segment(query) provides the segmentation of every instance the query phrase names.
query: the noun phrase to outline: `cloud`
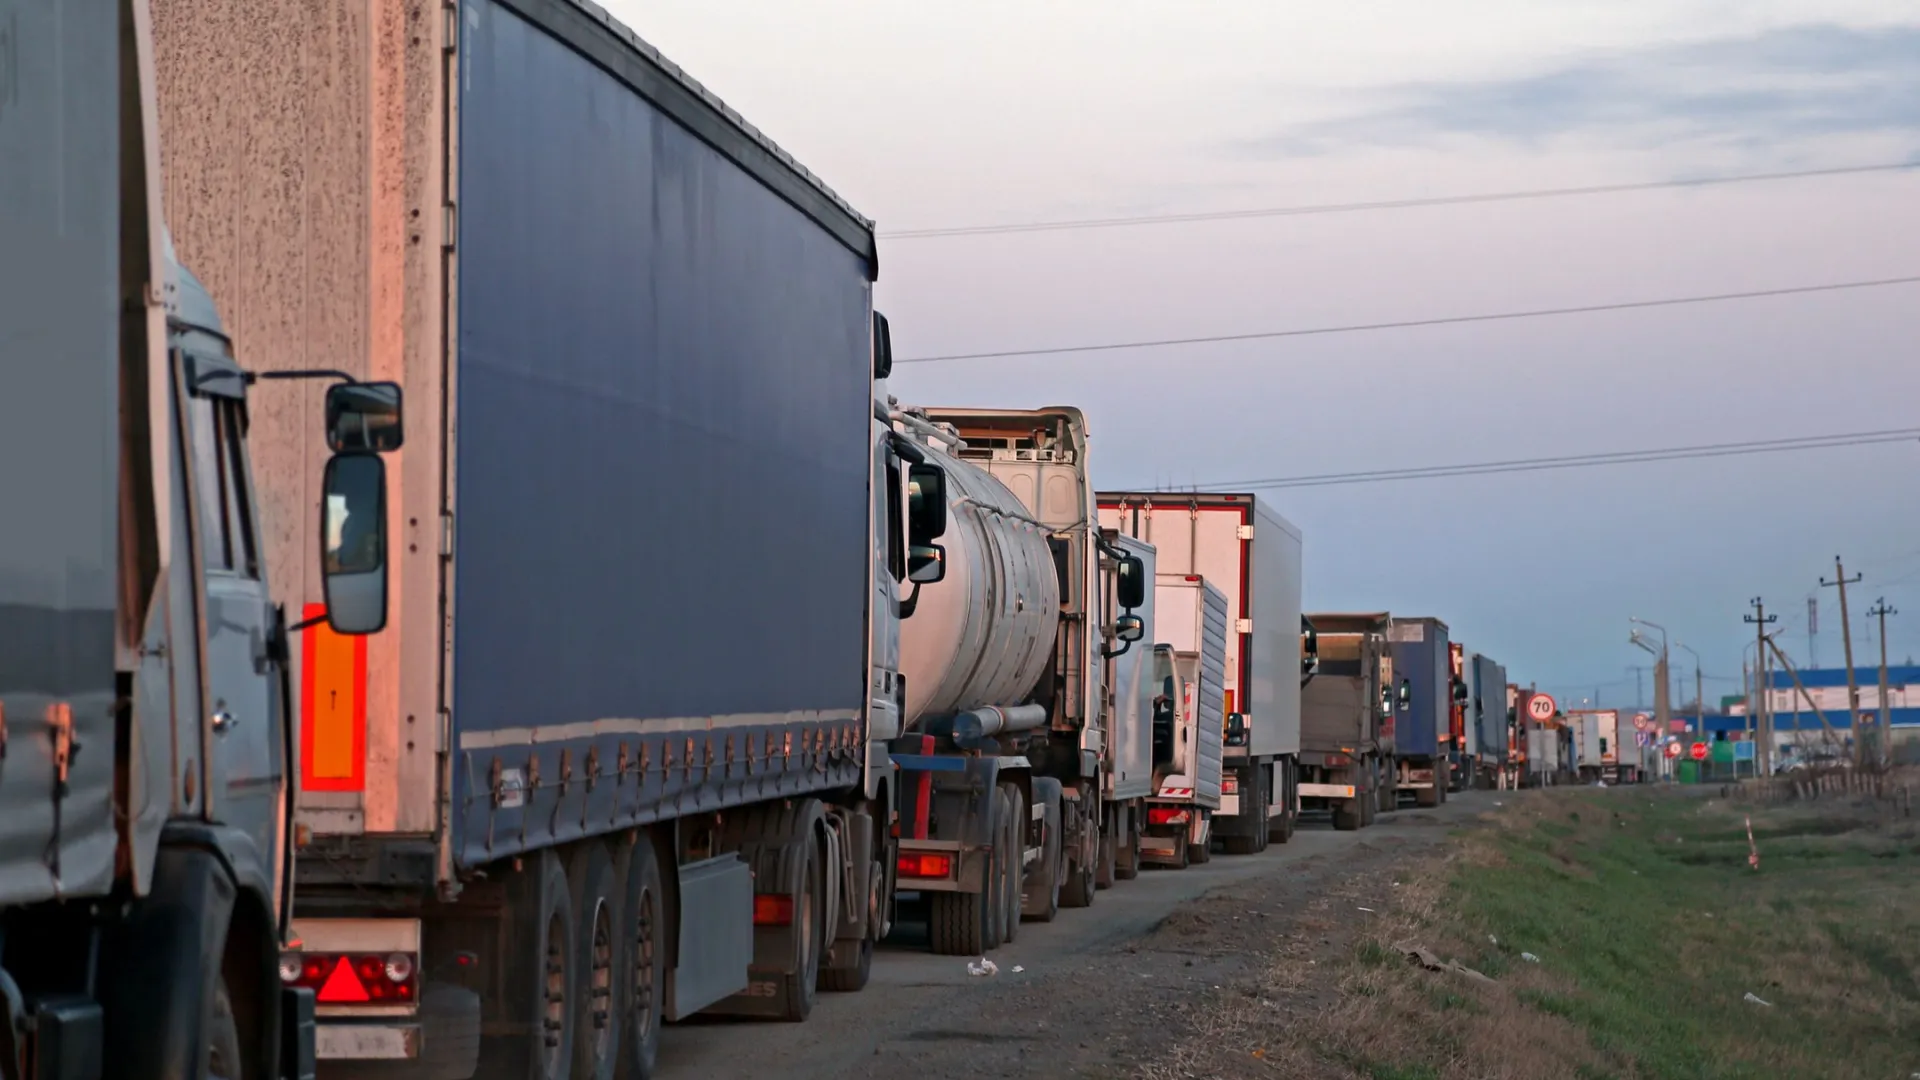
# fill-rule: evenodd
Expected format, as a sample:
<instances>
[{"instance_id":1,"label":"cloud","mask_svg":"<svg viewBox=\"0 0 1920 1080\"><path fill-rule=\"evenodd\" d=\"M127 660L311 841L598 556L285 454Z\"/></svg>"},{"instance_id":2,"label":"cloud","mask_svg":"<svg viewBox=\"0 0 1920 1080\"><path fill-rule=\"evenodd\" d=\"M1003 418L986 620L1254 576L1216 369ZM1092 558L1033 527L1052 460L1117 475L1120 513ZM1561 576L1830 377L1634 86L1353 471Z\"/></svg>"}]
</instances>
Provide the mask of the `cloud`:
<instances>
[{"instance_id":1,"label":"cloud","mask_svg":"<svg viewBox=\"0 0 1920 1080\"><path fill-rule=\"evenodd\" d=\"M1750 36L1665 45L1638 52L1603 55L1516 77L1459 82L1399 84L1361 93L1374 104L1348 116L1292 127L1243 147L1257 156L1305 156L1353 146L1407 146L1462 136L1534 146L1559 138L1582 136L1645 144L1679 137L1747 143L1831 135L1913 135L1920 132L1920 25L1862 29L1811 23Z\"/></svg>"}]
</instances>

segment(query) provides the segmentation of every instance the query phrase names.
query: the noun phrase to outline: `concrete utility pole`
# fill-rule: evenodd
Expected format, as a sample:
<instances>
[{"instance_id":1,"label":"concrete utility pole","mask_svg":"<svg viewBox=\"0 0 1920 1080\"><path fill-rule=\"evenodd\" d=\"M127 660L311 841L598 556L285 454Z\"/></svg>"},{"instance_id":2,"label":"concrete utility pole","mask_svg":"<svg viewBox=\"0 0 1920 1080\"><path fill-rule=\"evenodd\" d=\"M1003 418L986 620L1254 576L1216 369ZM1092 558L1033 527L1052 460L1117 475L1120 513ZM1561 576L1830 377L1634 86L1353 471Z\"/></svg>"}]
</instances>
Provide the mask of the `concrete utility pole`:
<instances>
[{"instance_id":1,"label":"concrete utility pole","mask_svg":"<svg viewBox=\"0 0 1920 1080\"><path fill-rule=\"evenodd\" d=\"M1898 614L1897 609L1889 608L1883 597L1876 600L1876 606L1867 613L1871 616L1877 616L1879 621L1880 652L1878 725L1880 730L1881 752L1880 763L1885 764L1892 761L1892 745L1889 696L1889 683L1886 636L1886 620L1888 615Z\"/></svg>"},{"instance_id":2,"label":"concrete utility pole","mask_svg":"<svg viewBox=\"0 0 1920 1080\"><path fill-rule=\"evenodd\" d=\"M1759 767L1764 775L1772 775L1773 739L1768 708L1770 693L1767 677L1767 643L1766 626L1777 621L1777 615L1766 616L1762 599L1756 596L1751 602L1755 614L1743 616L1745 622L1756 625L1757 644L1756 677L1760 715L1758 720L1759 738Z\"/></svg>"},{"instance_id":3,"label":"concrete utility pole","mask_svg":"<svg viewBox=\"0 0 1920 1080\"><path fill-rule=\"evenodd\" d=\"M1848 725L1850 730L1858 732L1859 702L1857 681L1855 676L1846 593L1846 585L1861 582L1862 575L1857 574L1851 579L1846 578L1840 556L1836 555L1836 581L1829 582L1823 577L1820 584L1824 587L1837 587L1841 614L1848 694ZM1855 755L1858 759L1865 750L1865 739L1855 738Z\"/></svg>"},{"instance_id":4,"label":"concrete utility pole","mask_svg":"<svg viewBox=\"0 0 1920 1080\"><path fill-rule=\"evenodd\" d=\"M1697 651L1681 642L1677 641L1673 645L1688 652L1695 659L1696 691L1695 711L1698 735L1702 739L1706 738L1703 679L1701 659Z\"/></svg>"}]
</instances>

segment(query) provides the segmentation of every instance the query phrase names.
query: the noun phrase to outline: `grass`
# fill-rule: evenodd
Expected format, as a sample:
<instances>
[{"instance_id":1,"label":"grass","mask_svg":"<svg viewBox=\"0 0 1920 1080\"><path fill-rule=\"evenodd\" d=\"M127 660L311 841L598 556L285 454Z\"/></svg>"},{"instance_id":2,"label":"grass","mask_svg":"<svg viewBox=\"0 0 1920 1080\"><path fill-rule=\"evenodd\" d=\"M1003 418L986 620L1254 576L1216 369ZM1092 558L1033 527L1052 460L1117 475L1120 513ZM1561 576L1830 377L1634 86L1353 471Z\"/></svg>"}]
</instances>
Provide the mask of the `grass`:
<instances>
[{"instance_id":1,"label":"grass","mask_svg":"<svg viewBox=\"0 0 1920 1080\"><path fill-rule=\"evenodd\" d=\"M1906 1077L1920 1070L1920 825L1868 804L1827 803L1752 810L1761 867L1751 869L1744 813L1727 802L1633 789L1541 793L1511 799L1413 888L1389 922L1357 944L1341 1000L1302 1041L1364 1076L1638 1077L1707 1080L1768 1077ZM1399 946L1416 943L1492 977L1492 985L1399 962Z\"/></svg>"}]
</instances>

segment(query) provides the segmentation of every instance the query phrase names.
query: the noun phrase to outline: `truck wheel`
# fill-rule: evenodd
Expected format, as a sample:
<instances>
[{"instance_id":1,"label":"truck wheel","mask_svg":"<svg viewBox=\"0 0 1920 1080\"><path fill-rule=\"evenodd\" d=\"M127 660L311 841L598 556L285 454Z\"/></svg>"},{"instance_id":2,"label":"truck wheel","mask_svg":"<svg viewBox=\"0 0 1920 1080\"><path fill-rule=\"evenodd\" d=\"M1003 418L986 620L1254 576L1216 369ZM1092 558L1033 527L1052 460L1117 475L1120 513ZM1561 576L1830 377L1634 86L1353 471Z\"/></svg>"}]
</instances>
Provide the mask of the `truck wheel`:
<instances>
[{"instance_id":1,"label":"truck wheel","mask_svg":"<svg viewBox=\"0 0 1920 1080\"><path fill-rule=\"evenodd\" d=\"M1064 908L1086 908L1093 904L1097 889L1096 878L1093 866L1083 862L1080 853L1085 851L1088 845L1081 843L1075 845L1075 854L1068 858L1068 873L1063 885L1061 903ZM1098 816L1081 816L1082 827L1091 827L1097 830L1091 845L1096 852L1100 846L1100 839L1097 833ZM1077 800L1072 808L1074 813L1084 815L1084 809ZM1062 812L1063 821L1069 808L1063 801ZM1063 846L1067 836L1063 830Z\"/></svg>"},{"instance_id":2,"label":"truck wheel","mask_svg":"<svg viewBox=\"0 0 1920 1080\"><path fill-rule=\"evenodd\" d=\"M1291 840L1297 820L1297 777L1293 762L1287 758L1275 762L1274 771L1277 782L1273 800L1284 807L1278 816L1269 817L1268 840L1272 843L1285 844Z\"/></svg>"},{"instance_id":3,"label":"truck wheel","mask_svg":"<svg viewBox=\"0 0 1920 1080\"><path fill-rule=\"evenodd\" d=\"M574 903L571 898L568 878L556 853L549 848L528 859L531 864L522 872L520 884L525 891L519 908L531 918L524 938L520 939L525 976L530 980L525 998L527 1074L533 1080L568 1080L573 1058L574 1016L571 997L579 981L574 974L578 953Z\"/></svg>"},{"instance_id":4,"label":"truck wheel","mask_svg":"<svg viewBox=\"0 0 1920 1080\"><path fill-rule=\"evenodd\" d=\"M208 1080L243 1080L245 1072L244 1060L239 1031L226 979L223 973L218 979L210 1005L206 1031L207 1064L206 1073Z\"/></svg>"},{"instance_id":5,"label":"truck wheel","mask_svg":"<svg viewBox=\"0 0 1920 1080\"><path fill-rule=\"evenodd\" d=\"M801 862L800 878L803 892L795 898L791 936L798 951L793 970L783 977L784 1020L797 1023L807 1019L816 1000L822 952L825 899L824 868L817 838L810 831L794 839Z\"/></svg>"},{"instance_id":6,"label":"truck wheel","mask_svg":"<svg viewBox=\"0 0 1920 1080\"><path fill-rule=\"evenodd\" d=\"M1196 817L1196 824L1189 826L1187 844L1187 861L1191 864L1204 864L1210 862L1212 840L1210 822L1206 811L1196 808L1193 812ZM1199 842L1192 841L1191 836L1194 828L1200 828L1206 838Z\"/></svg>"},{"instance_id":7,"label":"truck wheel","mask_svg":"<svg viewBox=\"0 0 1920 1080\"><path fill-rule=\"evenodd\" d=\"M1357 831L1363 824L1362 797L1357 796L1351 799L1341 800L1333 812L1332 818L1335 829L1339 831Z\"/></svg>"},{"instance_id":8,"label":"truck wheel","mask_svg":"<svg viewBox=\"0 0 1920 1080\"><path fill-rule=\"evenodd\" d=\"M644 832L625 848L620 861L625 892L621 909L620 988L620 1030L619 1080L650 1080L655 1075L662 1018L665 943L671 939L664 916L663 889L659 866L651 841Z\"/></svg>"},{"instance_id":9,"label":"truck wheel","mask_svg":"<svg viewBox=\"0 0 1920 1080\"><path fill-rule=\"evenodd\" d=\"M1437 779L1432 787L1415 789L1415 803L1418 808L1433 808L1438 806L1444 797L1444 781Z\"/></svg>"},{"instance_id":10,"label":"truck wheel","mask_svg":"<svg viewBox=\"0 0 1920 1080\"><path fill-rule=\"evenodd\" d=\"M1033 794L1042 807L1042 854L1033 874L1026 877L1023 893L1023 916L1042 922L1052 922L1057 914L1061 900L1061 886L1066 870L1061 834L1061 812L1058 781L1037 777L1033 782Z\"/></svg>"},{"instance_id":11,"label":"truck wheel","mask_svg":"<svg viewBox=\"0 0 1920 1080\"><path fill-rule=\"evenodd\" d=\"M1002 818L1001 845L1005 853L1004 863L1005 871L1002 895L1001 944L1010 944L1015 941L1022 916L1022 896L1024 889L1024 853L1027 819L1024 799L1018 789L1010 784L1002 784L999 788Z\"/></svg>"},{"instance_id":12,"label":"truck wheel","mask_svg":"<svg viewBox=\"0 0 1920 1080\"><path fill-rule=\"evenodd\" d=\"M1374 785L1377 781L1370 766L1360 781L1365 785L1358 793L1355 801L1358 807L1361 829L1373 824L1377 813L1378 801Z\"/></svg>"},{"instance_id":13,"label":"truck wheel","mask_svg":"<svg viewBox=\"0 0 1920 1080\"><path fill-rule=\"evenodd\" d=\"M1119 821L1117 812L1108 820L1103 820L1100 834L1096 847L1098 855L1095 871L1095 884L1097 888L1103 890L1112 888L1116 881L1118 832Z\"/></svg>"},{"instance_id":14,"label":"truck wheel","mask_svg":"<svg viewBox=\"0 0 1920 1080\"><path fill-rule=\"evenodd\" d=\"M572 1076L581 1080L614 1080L620 1042L618 1001L620 920L617 907L620 891L616 889L611 855L603 842L591 840L577 844L570 859L569 885L575 902L574 921L578 935L574 972L577 980L572 990L574 1061Z\"/></svg>"},{"instance_id":15,"label":"truck wheel","mask_svg":"<svg viewBox=\"0 0 1920 1080\"><path fill-rule=\"evenodd\" d=\"M932 950L936 955L959 956L979 956L989 949L986 925L989 913L988 893L984 888L978 892L933 892L929 894L929 934Z\"/></svg>"},{"instance_id":16,"label":"truck wheel","mask_svg":"<svg viewBox=\"0 0 1920 1080\"><path fill-rule=\"evenodd\" d=\"M1138 877L1141 865L1140 852L1140 840L1142 825L1137 808L1127 807L1118 812L1125 823L1116 836L1116 855L1115 876L1117 880L1132 880Z\"/></svg>"},{"instance_id":17,"label":"truck wheel","mask_svg":"<svg viewBox=\"0 0 1920 1080\"><path fill-rule=\"evenodd\" d=\"M1223 850L1229 855L1248 855L1257 853L1265 848L1267 836L1266 820L1267 800L1265 789L1265 770L1256 765L1249 769L1246 780L1241 787L1240 795L1242 800L1240 818L1247 823L1248 832L1244 835L1231 835L1222 837Z\"/></svg>"}]
</instances>

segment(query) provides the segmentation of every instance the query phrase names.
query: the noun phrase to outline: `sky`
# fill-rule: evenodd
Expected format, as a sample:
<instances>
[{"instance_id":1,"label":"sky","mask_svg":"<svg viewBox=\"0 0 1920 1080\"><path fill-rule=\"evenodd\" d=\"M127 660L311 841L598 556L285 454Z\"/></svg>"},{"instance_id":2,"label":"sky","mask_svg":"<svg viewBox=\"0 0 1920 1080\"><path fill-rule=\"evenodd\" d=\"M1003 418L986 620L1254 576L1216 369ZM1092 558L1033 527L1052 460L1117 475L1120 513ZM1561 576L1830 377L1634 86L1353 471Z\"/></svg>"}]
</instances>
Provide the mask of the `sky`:
<instances>
[{"instance_id":1,"label":"sky","mask_svg":"<svg viewBox=\"0 0 1920 1080\"><path fill-rule=\"evenodd\" d=\"M1756 0L1284 4L1261 0L870 2L841 0L611 0L607 7L877 221L883 237L875 305L891 319L897 358L1207 336L1693 296L1920 274L1920 170L1471 205L935 239L886 238L887 231L1422 198L1920 161L1920 0ZM1094 481L1103 488L1227 483L1274 477L1920 427L1920 288L1912 285L1635 311L1158 348L901 365L891 387L908 404L1027 407L1076 403L1090 414ZM1819 451L1272 492L1275 507L1305 533L1307 608L1441 616L1459 640L1564 701L1635 704L1631 616L1653 621L1700 654L1709 700L1738 690L1752 597L1763 597L1796 664L1809 657L1807 597L1820 593L1818 660L1833 667L1842 655L1833 557L1845 556L1858 662L1878 661L1875 598L1900 609L1887 628L1895 662L1920 651L1920 441ZM1693 657L1673 651L1691 698Z\"/></svg>"}]
</instances>

